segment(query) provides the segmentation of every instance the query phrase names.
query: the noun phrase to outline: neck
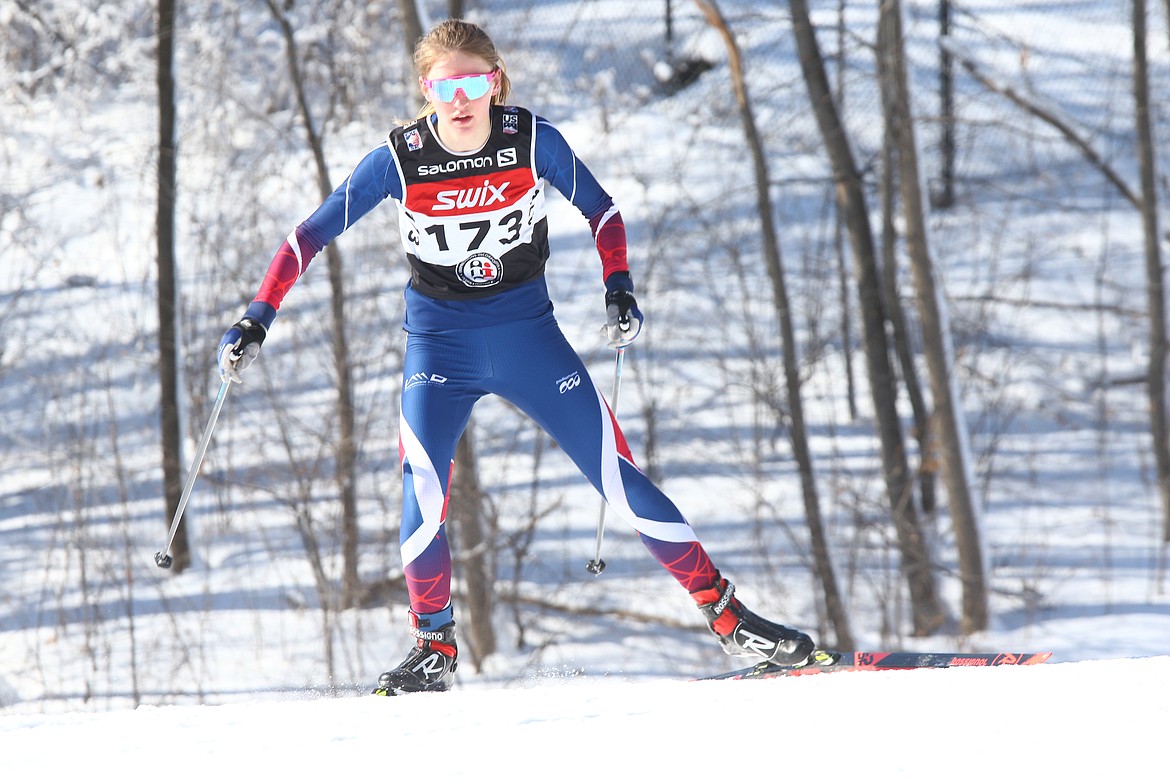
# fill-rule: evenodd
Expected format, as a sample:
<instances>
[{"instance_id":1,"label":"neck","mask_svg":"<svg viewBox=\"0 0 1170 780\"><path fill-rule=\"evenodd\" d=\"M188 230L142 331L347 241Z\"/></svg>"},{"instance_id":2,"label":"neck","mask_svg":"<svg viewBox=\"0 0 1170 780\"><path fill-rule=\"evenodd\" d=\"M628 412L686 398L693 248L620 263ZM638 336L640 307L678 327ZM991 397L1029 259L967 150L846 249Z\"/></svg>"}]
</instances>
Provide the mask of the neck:
<instances>
[{"instance_id":1,"label":"neck","mask_svg":"<svg viewBox=\"0 0 1170 780\"><path fill-rule=\"evenodd\" d=\"M486 132L481 134L476 137L465 137L461 134L454 138L443 132L441 122L437 130L440 139L447 148L454 152L470 152L475 151L484 146L490 136L490 132Z\"/></svg>"},{"instance_id":2,"label":"neck","mask_svg":"<svg viewBox=\"0 0 1170 780\"><path fill-rule=\"evenodd\" d=\"M489 139L491 132L491 124L489 120L483 128L477 128L457 129L445 123L435 114L433 119L435 131L443 145L453 152L470 152L481 148Z\"/></svg>"}]
</instances>

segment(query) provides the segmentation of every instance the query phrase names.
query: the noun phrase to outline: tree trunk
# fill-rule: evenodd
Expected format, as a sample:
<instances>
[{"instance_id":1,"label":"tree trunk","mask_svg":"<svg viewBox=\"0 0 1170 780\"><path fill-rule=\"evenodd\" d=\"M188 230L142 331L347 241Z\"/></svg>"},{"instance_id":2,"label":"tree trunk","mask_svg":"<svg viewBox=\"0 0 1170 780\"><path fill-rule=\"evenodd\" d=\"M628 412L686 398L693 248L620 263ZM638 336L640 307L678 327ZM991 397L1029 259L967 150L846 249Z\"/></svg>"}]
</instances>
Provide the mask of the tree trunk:
<instances>
[{"instance_id":1,"label":"tree trunk","mask_svg":"<svg viewBox=\"0 0 1170 780\"><path fill-rule=\"evenodd\" d=\"M182 439L178 389L179 379L176 272L175 267L176 132L175 88L173 68L174 52L175 0L158 0L158 31L157 72L159 123L156 230L158 279L157 286L157 303L159 319L159 365L163 479L168 526L171 522L181 499L183 478L180 463ZM189 566L191 558L186 526L180 523L170 547L173 560L172 570L179 573Z\"/></svg>"},{"instance_id":2,"label":"tree trunk","mask_svg":"<svg viewBox=\"0 0 1170 780\"><path fill-rule=\"evenodd\" d=\"M447 519L462 551L459 557L467 590L467 632L468 656L478 671L484 660L498 648L493 624L495 573L488 541L489 533L485 527L494 525L486 496L480 485L472 429L468 427L458 442L451 484ZM408 55L413 58L415 44L424 34L419 10L414 0L398 0ZM451 0L447 8L449 18L462 18L465 3Z\"/></svg>"},{"instance_id":3,"label":"tree trunk","mask_svg":"<svg viewBox=\"0 0 1170 780\"><path fill-rule=\"evenodd\" d=\"M467 590L467 644L468 656L478 671L484 660L496 650L497 642L493 624L495 573L488 541L490 534L485 527L494 525L487 499L480 485L472 429L468 427L457 444L447 517L461 549L459 557ZM409 57L413 58L415 44L424 34L419 10L414 0L397 0L403 26L405 43ZM462 18L465 3L452 0L446 6L450 18Z\"/></svg>"},{"instance_id":4,"label":"tree trunk","mask_svg":"<svg viewBox=\"0 0 1170 780\"><path fill-rule=\"evenodd\" d=\"M345 296L342 253L331 243L325 248L331 292L332 341L337 389L337 413L336 476L342 512L340 524L343 562L341 608L360 606L361 588L358 566L358 533L356 487L356 448L352 371L346 335ZM323 140L316 129L305 92L292 24L273 0L266 0L270 11L280 25L286 46L286 58L308 144L314 157L319 192L323 200L333 192L325 156Z\"/></svg>"},{"instance_id":5,"label":"tree trunk","mask_svg":"<svg viewBox=\"0 0 1170 780\"><path fill-rule=\"evenodd\" d=\"M823 61L805 0L789 0L799 57L811 104L837 180L837 201L845 216L852 246L864 334L867 368L881 448L883 471L901 556L901 566L909 586L914 634L921 636L930 635L943 626L946 617L938 596L930 557L914 504L902 431L896 408L895 387L885 329L886 316L882 300L881 285L862 181L830 91Z\"/></svg>"},{"instance_id":6,"label":"tree trunk","mask_svg":"<svg viewBox=\"0 0 1170 780\"><path fill-rule=\"evenodd\" d=\"M1150 115L1147 49L1147 10L1145 0L1133 0L1133 18L1135 125L1140 166L1141 188L1140 206L1144 236L1147 277L1147 292L1150 339L1147 381L1157 483L1162 511L1164 541L1170 542L1170 443L1168 439L1166 384L1167 343L1164 274L1160 258L1157 210L1156 161Z\"/></svg>"},{"instance_id":7,"label":"tree trunk","mask_svg":"<svg viewBox=\"0 0 1170 780\"><path fill-rule=\"evenodd\" d=\"M404 44L406 48L408 61L413 61L415 46L424 33L418 7L415 0L396 0L403 27Z\"/></svg>"},{"instance_id":8,"label":"tree trunk","mask_svg":"<svg viewBox=\"0 0 1170 780\"><path fill-rule=\"evenodd\" d=\"M941 44L939 50L940 57L939 72L940 111L942 134L940 141L941 155L941 179L936 204L939 208L946 209L954 205L955 122L954 113L953 59L949 50ZM939 40L946 40L951 31L951 0L939 0Z\"/></svg>"},{"instance_id":9,"label":"tree trunk","mask_svg":"<svg viewBox=\"0 0 1170 780\"><path fill-rule=\"evenodd\" d=\"M962 616L960 630L966 634L986 629L988 624L988 601L983 555L977 514L968 479L970 458L966 429L951 369L953 355L942 294L936 285L930 249L903 47L900 0L885 0L882 5L878 44L879 70L893 98L887 122L897 145L907 245L915 284L926 358L940 437L944 478L947 486L948 502L956 542L962 588Z\"/></svg>"},{"instance_id":10,"label":"tree trunk","mask_svg":"<svg viewBox=\"0 0 1170 780\"><path fill-rule=\"evenodd\" d=\"M936 509L936 454L930 414L919 378L906 315L899 295L897 250L898 238L895 216L898 200L896 170L899 158L891 122L892 112L889 106L892 96L887 86L889 80L879 76L885 119L882 147L881 181L879 191L882 224L881 247L882 286L893 331L894 346L914 418L914 434L918 443L919 457L917 473L922 511L929 517Z\"/></svg>"},{"instance_id":11,"label":"tree trunk","mask_svg":"<svg viewBox=\"0 0 1170 780\"><path fill-rule=\"evenodd\" d=\"M493 622L495 574L490 543L492 520L491 510L479 480L472 430L469 425L457 444L447 517L448 528L457 538L459 547L456 554L466 586L467 630L468 657L479 671L485 658L495 652L497 645Z\"/></svg>"},{"instance_id":12,"label":"tree trunk","mask_svg":"<svg viewBox=\"0 0 1170 780\"><path fill-rule=\"evenodd\" d=\"M839 290L838 300L841 313L840 332L849 419L851 423L856 423L860 417L857 402L857 388L853 363L854 355L852 316L852 307L849 303L851 292L848 269L849 265L846 247L846 230L840 209L836 209L834 215L834 245L836 252L836 267ZM845 0L838 1L837 47L838 53L836 94L839 100L844 100L847 69L845 65L846 40L848 33L845 17Z\"/></svg>"},{"instance_id":13,"label":"tree trunk","mask_svg":"<svg viewBox=\"0 0 1170 780\"><path fill-rule=\"evenodd\" d=\"M846 610L837 585L817 495L813 464L803 413L796 342L770 195L767 162L747 92L741 56L733 35L716 4L708 0L695 0L707 20L722 36L728 51L731 76L746 139L754 164L758 211L760 216L765 259L780 327L783 346L783 358L790 417L788 428L799 472L814 563L814 571L821 584L826 614L833 626L836 637L835 647L853 648L853 641Z\"/></svg>"}]
</instances>

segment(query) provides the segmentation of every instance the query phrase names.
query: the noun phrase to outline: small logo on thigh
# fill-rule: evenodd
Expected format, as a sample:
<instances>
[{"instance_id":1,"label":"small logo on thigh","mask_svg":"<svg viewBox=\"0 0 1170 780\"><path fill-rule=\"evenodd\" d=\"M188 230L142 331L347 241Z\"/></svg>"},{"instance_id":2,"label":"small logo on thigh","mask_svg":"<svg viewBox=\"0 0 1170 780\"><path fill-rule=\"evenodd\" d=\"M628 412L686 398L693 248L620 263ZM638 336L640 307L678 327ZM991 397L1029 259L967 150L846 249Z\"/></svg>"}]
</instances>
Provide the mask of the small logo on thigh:
<instances>
[{"instance_id":1,"label":"small logo on thigh","mask_svg":"<svg viewBox=\"0 0 1170 780\"><path fill-rule=\"evenodd\" d=\"M581 378L579 372L575 371L574 372L558 380L557 380L560 394L563 394L577 387L581 384Z\"/></svg>"},{"instance_id":2,"label":"small logo on thigh","mask_svg":"<svg viewBox=\"0 0 1170 780\"><path fill-rule=\"evenodd\" d=\"M418 372L408 377L404 384L404 391L409 390L422 385L444 385L448 380L446 377L433 373Z\"/></svg>"}]
</instances>

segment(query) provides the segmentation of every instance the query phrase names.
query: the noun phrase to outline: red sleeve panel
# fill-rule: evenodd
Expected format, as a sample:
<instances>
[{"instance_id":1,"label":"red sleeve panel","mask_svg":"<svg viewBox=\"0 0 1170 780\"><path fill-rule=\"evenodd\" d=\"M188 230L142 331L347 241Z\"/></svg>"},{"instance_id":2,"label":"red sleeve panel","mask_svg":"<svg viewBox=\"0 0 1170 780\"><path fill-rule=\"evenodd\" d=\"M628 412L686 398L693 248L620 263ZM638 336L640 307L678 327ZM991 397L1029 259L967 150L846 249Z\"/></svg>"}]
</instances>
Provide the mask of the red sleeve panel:
<instances>
[{"instance_id":1,"label":"red sleeve panel","mask_svg":"<svg viewBox=\"0 0 1170 780\"><path fill-rule=\"evenodd\" d=\"M291 232L273 257L254 302L272 307L272 317L296 281L305 273L311 261L323 248L369 211L388 197L402 198L394 157L385 142L366 155L347 179L330 194L317 210ZM271 315L265 326L271 323Z\"/></svg>"},{"instance_id":2,"label":"red sleeve panel","mask_svg":"<svg viewBox=\"0 0 1170 780\"><path fill-rule=\"evenodd\" d=\"M284 241L272 260L257 294L253 300L271 305L274 309L278 309L283 299L308 266L321 247L314 245L313 241L300 237L301 231L299 227Z\"/></svg>"},{"instance_id":3,"label":"red sleeve panel","mask_svg":"<svg viewBox=\"0 0 1170 780\"><path fill-rule=\"evenodd\" d=\"M603 281L616 271L628 271L626 233L621 215L615 206L611 206L608 210L595 216L589 220L603 269Z\"/></svg>"}]
</instances>

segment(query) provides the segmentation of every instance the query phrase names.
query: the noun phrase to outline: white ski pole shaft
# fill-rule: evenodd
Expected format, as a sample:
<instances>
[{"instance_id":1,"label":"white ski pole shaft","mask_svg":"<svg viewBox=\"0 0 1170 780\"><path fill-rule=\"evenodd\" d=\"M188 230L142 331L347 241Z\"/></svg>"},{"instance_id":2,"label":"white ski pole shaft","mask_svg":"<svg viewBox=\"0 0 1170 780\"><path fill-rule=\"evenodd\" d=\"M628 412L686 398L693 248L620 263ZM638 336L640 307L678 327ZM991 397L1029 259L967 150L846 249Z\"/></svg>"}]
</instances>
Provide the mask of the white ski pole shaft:
<instances>
[{"instance_id":1,"label":"white ski pole shaft","mask_svg":"<svg viewBox=\"0 0 1170 780\"><path fill-rule=\"evenodd\" d=\"M169 569L173 563L171 548L201 465L207 450L212 433L225 400L231 380L225 378L221 386L209 420L204 430L193 461L190 467L184 487L170 527L168 540L165 549L156 553L155 564L161 568Z\"/></svg>"},{"instance_id":2,"label":"white ski pole shaft","mask_svg":"<svg viewBox=\"0 0 1170 780\"><path fill-rule=\"evenodd\" d=\"M603 494L600 506L596 539L595 555L593 559L588 562L586 567L589 572L598 575L604 571L606 565L601 556L607 502ZM610 406L611 411L616 419L625 347L619 347L616 351L614 378Z\"/></svg>"}]
</instances>

